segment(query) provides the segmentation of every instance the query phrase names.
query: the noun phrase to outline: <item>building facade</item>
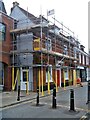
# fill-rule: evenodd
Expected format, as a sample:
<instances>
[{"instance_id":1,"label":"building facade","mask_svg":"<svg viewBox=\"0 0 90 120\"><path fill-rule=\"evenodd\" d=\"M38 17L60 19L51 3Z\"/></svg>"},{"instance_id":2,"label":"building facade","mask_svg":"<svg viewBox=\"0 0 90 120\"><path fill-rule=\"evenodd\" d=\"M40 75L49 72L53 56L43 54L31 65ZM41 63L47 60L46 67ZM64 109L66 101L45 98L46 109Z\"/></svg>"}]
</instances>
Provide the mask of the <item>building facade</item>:
<instances>
[{"instance_id":1,"label":"building facade","mask_svg":"<svg viewBox=\"0 0 90 120\"><path fill-rule=\"evenodd\" d=\"M90 0L88 3L88 48L89 58L89 62L88 75L88 80L90 80Z\"/></svg>"},{"instance_id":2,"label":"building facade","mask_svg":"<svg viewBox=\"0 0 90 120\"><path fill-rule=\"evenodd\" d=\"M11 84L11 69L10 64L11 66L10 57L10 51L12 46L11 45L11 41L12 39L10 34L10 30L13 29L13 23L14 23L12 18L11 17L7 15L4 5L4 3L0 1L0 88L6 90L10 90L12 89Z\"/></svg>"},{"instance_id":3,"label":"building facade","mask_svg":"<svg viewBox=\"0 0 90 120\"><path fill-rule=\"evenodd\" d=\"M64 30L62 32L61 28L60 28L55 25L51 25L47 22L49 21L42 16L38 18L37 18L28 12L21 8L17 2L15 2L14 4L13 2L13 7L11 12L11 16L17 19L18 23L17 24L17 29L11 31L11 33L15 35L16 48L16 52L14 49L13 53L18 64L19 65L14 65L14 69L18 68L19 73L21 77L20 78L21 81L19 82L21 86L21 90L26 90L27 85L29 90L36 91L37 86L38 86L40 91L48 90L50 93L50 89L54 87L53 86L55 83L57 90L59 86L60 87L64 87L67 85L73 85L77 84L77 81L76 81L79 76L79 79L80 77L82 82L86 81L87 74L86 71L88 64L88 54L84 52L84 46L80 44L76 38L72 35L66 34Z\"/></svg>"},{"instance_id":4,"label":"building facade","mask_svg":"<svg viewBox=\"0 0 90 120\"><path fill-rule=\"evenodd\" d=\"M10 19L12 20L12 24L9 25L13 25L13 20L11 18L14 18L14 28L8 30L10 35L11 35L9 40L11 41L12 44L10 44L11 48L9 48L9 56L8 58L10 63L9 64L10 71L11 75L8 76L12 79L10 79L10 84L8 81L8 84L12 90L15 90L19 85L21 90L23 90L36 91L38 87L39 88L39 92L41 91L43 96L44 90L48 90L48 93L50 93L50 89L52 89L55 84L56 88L57 92L58 91L58 87L64 87L64 88L69 85L76 85L77 83L77 78L81 78L82 82L86 81L87 75L87 70L89 62L88 59L88 55L84 50L84 46L79 43L78 39L74 36L73 32L68 29L67 28L67 32L63 29L67 27L65 27L62 23L60 28L55 24L54 23L51 25L49 20L48 20L42 16L36 17L30 13L19 6L19 3L15 2L13 2L13 6L11 10ZM9 41L8 42L9 45Z\"/></svg>"}]
</instances>

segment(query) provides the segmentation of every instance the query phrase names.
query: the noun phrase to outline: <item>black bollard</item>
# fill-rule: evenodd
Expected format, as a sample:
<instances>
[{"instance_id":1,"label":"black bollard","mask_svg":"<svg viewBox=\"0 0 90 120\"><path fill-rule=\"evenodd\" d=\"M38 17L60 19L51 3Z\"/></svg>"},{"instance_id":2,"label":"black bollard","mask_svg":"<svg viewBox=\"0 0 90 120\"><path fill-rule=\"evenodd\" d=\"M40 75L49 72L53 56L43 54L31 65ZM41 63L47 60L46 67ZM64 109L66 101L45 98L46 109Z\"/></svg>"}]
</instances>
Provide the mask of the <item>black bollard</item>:
<instances>
[{"instance_id":1,"label":"black bollard","mask_svg":"<svg viewBox=\"0 0 90 120\"><path fill-rule=\"evenodd\" d=\"M52 104L52 108L56 108L56 87L54 87L53 92L53 99Z\"/></svg>"},{"instance_id":2,"label":"black bollard","mask_svg":"<svg viewBox=\"0 0 90 120\"><path fill-rule=\"evenodd\" d=\"M86 104L90 103L90 80L88 80L88 84L87 93L88 94L87 97L87 103Z\"/></svg>"},{"instance_id":3,"label":"black bollard","mask_svg":"<svg viewBox=\"0 0 90 120\"><path fill-rule=\"evenodd\" d=\"M20 84L18 87L18 94L17 101L20 101Z\"/></svg>"},{"instance_id":4,"label":"black bollard","mask_svg":"<svg viewBox=\"0 0 90 120\"><path fill-rule=\"evenodd\" d=\"M36 106L40 105L39 104L39 89L37 87L37 99Z\"/></svg>"},{"instance_id":5,"label":"black bollard","mask_svg":"<svg viewBox=\"0 0 90 120\"><path fill-rule=\"evenodd\" d=\"M70 89L70 111L75 111L74 102L74 90L72 89Z\"/></svg>"}]
</instances>

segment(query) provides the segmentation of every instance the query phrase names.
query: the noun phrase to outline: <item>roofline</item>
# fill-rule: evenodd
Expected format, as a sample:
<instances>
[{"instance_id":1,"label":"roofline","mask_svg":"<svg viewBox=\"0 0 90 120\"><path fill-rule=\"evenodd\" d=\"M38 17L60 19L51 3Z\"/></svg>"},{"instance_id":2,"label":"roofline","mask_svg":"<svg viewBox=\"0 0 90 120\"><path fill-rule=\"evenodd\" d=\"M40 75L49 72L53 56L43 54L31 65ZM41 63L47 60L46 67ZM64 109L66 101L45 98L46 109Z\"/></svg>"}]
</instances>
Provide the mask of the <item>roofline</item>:
<instances>
[{"instance_id":1,"label":"roofline","mask_svg":"<svg viewBox=\"0 0 90 120\"><path fill-rule=\"evenodd\" d=\"M17 6L24 14L27 18L27 15L26 16L25 12L30 15L31 15L37 19L39 19L37 17L28 11L19 6ZM28 19L32 20L31 19L29 16ZM33 20L32 22L36 24Z\"/></svg>"},{"instance_id":2,"label":"roofline","mask_svg":"<svg viewBox=\"0 0 90 120\"><path fill-rule=\"evenodd\" d=\"M8 15L1 11L0 12L0 13L10 18L11 19L18 21L17 20L16 18L15 20L15 18Z\"/></svg>"},{"instance_id":3,"label":"roofline","mask_svg":"<svg viewBox=\"0 0 90 120\"><path fill-rule=\"evenodd\" d=\"M75 47L79 52L80 50L80 53L85 54L83 55L89 56L89 54L87 52L83 51L80 49Z\"/></svg>"}]
</instances>

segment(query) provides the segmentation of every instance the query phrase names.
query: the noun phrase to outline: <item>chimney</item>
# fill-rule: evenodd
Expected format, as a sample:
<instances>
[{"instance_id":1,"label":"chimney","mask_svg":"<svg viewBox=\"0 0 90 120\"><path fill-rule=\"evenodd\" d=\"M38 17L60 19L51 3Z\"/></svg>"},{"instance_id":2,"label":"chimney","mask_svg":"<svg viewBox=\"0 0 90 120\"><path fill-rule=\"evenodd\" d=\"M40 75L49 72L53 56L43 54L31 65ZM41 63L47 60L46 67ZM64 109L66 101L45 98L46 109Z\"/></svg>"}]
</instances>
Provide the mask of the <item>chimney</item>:
<instances>
[{"instance_id":1,"label":"chimney","mask_svg":"<svg viewBox=\"0 0 90 120\"><path fill-rule=\"evenodd\" d=\"M11 13L12 11L15 6L19 6L19 4L16 0L14 3L13 1L13 7L11 9Z\"/></svg>"},{"instance_id":2,"label":"chimney","mask_svg":"<svg viewBox=\"0 0 90 120\"><path fill-rule=\"evenodd\" d=\"M83 52L85 47L82 45L80 45L80 48Z\"/></svg>"},{"instance_id":3,"label":"chimney","mask_svg":"<svg viewBox=\"0 0 90 120\"><path fill-rule=\"evenodd\" d=\"M19 6L19 4L16 0L14 3L13 1L13 7L18 6Z\"/></svg>"}]
</instances>

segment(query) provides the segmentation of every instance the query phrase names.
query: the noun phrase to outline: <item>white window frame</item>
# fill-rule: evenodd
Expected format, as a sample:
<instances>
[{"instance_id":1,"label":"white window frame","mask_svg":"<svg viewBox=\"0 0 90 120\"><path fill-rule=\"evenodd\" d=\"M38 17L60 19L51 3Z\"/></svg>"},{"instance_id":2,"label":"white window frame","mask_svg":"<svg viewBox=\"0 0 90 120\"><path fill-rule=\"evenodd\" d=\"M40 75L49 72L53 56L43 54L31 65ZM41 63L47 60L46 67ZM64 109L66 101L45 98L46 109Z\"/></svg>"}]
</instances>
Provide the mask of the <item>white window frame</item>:
<instances>
[{"instance_id":1,"label":"white window frame","mask_svg":"<svg viewBox=\"0 0 90 120\"><path fill-rule=\"evenodd\" d=\"M81 53L79 53L79 63L81 63Z\"/></svg>"},{"instance_id":2,"label":"white window frame","mask_svg":"<svg viewBox=\"0 0 90 120\"><path fill-rule=\"evenodd\" d=\"M83 54L83 66L85 63L85 59Z\"/></svg>"},{"instance_id":3,"label":"white window frame","mask_svg":"<svg viewBox=\"0 0 90 120\"><path fill-rule=\"evenodd\" d=\"M90 64L89 63L89 59L90 58L86 57L86 65Z\"/></svg>"}]
</instances>

